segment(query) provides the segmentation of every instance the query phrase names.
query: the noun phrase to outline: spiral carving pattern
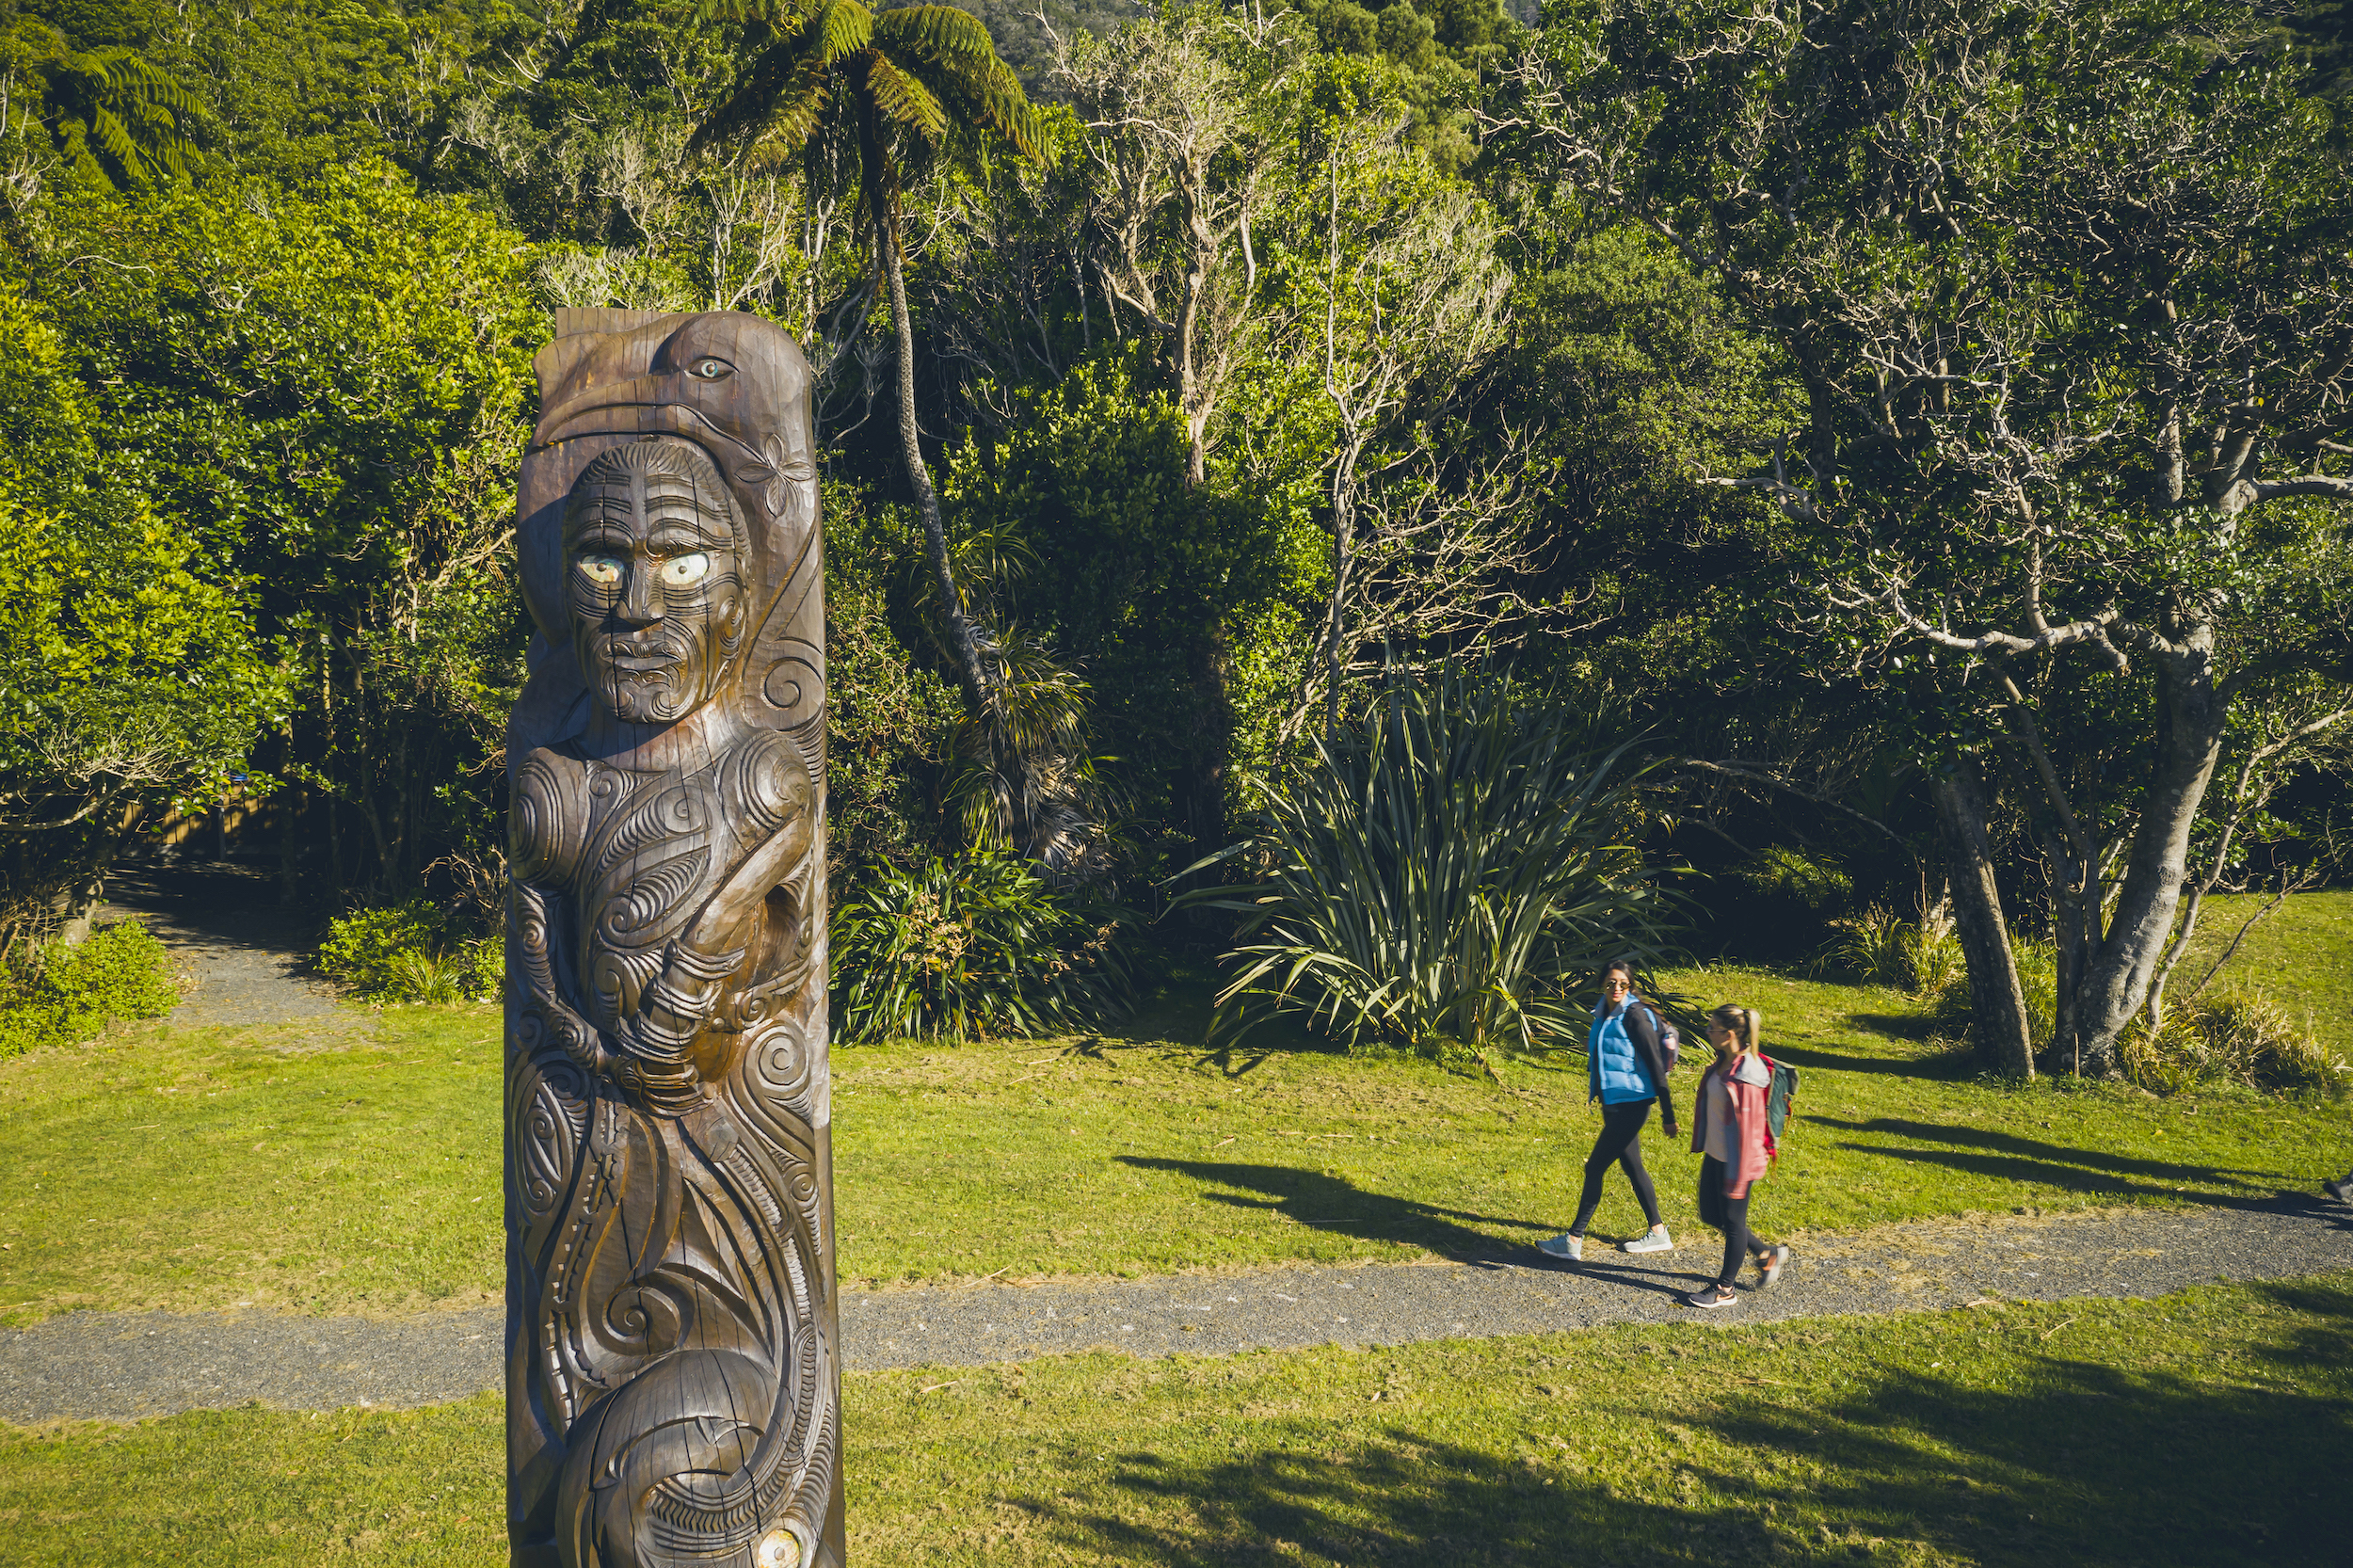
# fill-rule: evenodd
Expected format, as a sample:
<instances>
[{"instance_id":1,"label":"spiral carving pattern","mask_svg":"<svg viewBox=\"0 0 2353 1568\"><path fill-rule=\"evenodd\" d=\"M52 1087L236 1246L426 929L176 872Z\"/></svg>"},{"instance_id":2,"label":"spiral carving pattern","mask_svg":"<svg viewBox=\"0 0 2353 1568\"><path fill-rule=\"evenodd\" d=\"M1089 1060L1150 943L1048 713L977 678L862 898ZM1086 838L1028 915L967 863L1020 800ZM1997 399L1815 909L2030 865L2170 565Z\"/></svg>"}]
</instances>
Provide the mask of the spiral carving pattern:
<instances>
[{"instance_id":1,"label":"spiral carving pattern","mask_svg":"<svg viewBox=\"0 0 2353 1568\"><path fill-rule=\"evenodd\" d=\"M519 481L519 552L537 637L531 678L510 730L506 1150L509 1270L509 1511L515 1568L748 1568L761 1544L792 1543L802 1568L843 1568L824 960L823 564L806 362L776 328L741 312L669 316L558 312L557 341L539 360L542 418ZM661 532L691 531L716 564L706 590L663 597L652 616L604 620L614 598L572 591L570 520L593 516L599 551L642 563ZM723 380L696 383L684 368L718 360L733 368Z\"/></svg>"}]
</instances>

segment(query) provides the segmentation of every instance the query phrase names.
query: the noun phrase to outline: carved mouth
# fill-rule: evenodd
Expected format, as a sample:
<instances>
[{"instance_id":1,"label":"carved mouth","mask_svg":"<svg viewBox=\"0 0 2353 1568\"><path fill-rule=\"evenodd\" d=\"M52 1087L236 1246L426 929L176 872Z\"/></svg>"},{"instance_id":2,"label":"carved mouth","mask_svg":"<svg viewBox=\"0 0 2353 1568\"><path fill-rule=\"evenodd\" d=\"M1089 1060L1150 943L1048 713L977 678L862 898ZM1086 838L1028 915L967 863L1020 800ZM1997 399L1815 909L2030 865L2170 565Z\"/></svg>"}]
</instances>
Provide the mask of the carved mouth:
<instances>
[{"instance_id":1,"label":"carved mouth","mask_svg":"<svg viewBox=\"0 0 2353 1568\"><path fill-rule=\"evenodd\" d=\"M614 653L608 655L608 662L614 669L626 674L659 674L674 669L682 663L682 656L672 653L643 655L628 655Z\"/></svg>"}]
</instances>

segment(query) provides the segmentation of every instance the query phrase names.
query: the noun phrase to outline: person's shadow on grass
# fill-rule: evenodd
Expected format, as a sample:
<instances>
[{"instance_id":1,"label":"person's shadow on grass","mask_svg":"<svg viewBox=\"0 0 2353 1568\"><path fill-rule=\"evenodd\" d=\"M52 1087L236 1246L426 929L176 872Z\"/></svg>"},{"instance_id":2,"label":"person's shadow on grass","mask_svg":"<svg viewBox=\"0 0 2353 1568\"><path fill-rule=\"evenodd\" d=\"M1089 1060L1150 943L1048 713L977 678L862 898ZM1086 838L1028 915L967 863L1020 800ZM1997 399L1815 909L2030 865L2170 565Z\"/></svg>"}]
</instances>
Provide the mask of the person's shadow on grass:
<instances>
[{"instance_id":1,"label":"person's shadow on grass","mask_svg":"<svg viewBox=\"0 0 2353 1568\"><path fill-rule=\"evenodd\" d=\"M1179 1175L1209 1187L1231 1189L1204 1192L1206 1202L1277 1214L1304 1225L1358 1239L1418 1246L1453 1261L1525 1263L1533 1251L1472 1227L1489 1225L1533 1234L1545 1228L1535 1222L1440 1207L1373 1192L1313 1169L1266 1164L1210 1161L1120 1155L1116 1161L1135 1169Z\"/></svg>"},{"instance_id":2,"label":"person's shadow on grass","mask_svg":"<svg viewBox=\"0 0 2353 1568\"><path fill-rule=\"evenodd\" d=\"M1135 1169L1180 1175L1209 1187L1229 1189L1203 1192L1205 1202L1276 1214L1306 1226L1363 1240L1417 1246L1450 1261L1484 1267L1517 1267L1542 1272L1570 1272L1641 1291L1673 1295L1699 1282L1697 1273L1653 1266L1611 1250L1608 1259L1571 1264L1537 1252L1533 1240L1554 1232L1550 1224L1442 1207L1376 1192L1314 1169L1254 1163L1206 1161L1139 1156L1118 1156L1117 1162ZM1475 1224L1526 1233L1526 1240L1513 1240L1476 1229ZM1611 1244L1597 1234L1588 1244L1597 1249Z\"/></svg>"}]
</instances>

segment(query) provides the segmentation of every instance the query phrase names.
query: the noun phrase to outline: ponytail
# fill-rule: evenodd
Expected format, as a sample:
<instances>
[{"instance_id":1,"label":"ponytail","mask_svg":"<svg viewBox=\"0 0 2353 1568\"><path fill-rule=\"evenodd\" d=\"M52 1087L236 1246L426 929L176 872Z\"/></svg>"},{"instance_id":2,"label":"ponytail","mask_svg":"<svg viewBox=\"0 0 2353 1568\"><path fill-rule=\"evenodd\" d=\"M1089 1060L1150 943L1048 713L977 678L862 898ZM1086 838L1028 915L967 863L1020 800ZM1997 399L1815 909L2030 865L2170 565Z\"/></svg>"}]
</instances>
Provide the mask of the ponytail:
<instances>
[{"instance_id":1,"label":"ponytail","mask_svg":"<svg viewBox=\"0 0 2353 1568\"><path fill-rule=\"evenodd\" d=\"M1761 1045L1761 1014L1756 1010L1726 1002L1713 1010L1708 1016L1710 1021L1732 1037L1733 1049L1737 1052L1755 1053ZM1725 1058L1726 1052L1720 1048L1718 1054L1720 1063Z\"/></svg>"}]
</instances>

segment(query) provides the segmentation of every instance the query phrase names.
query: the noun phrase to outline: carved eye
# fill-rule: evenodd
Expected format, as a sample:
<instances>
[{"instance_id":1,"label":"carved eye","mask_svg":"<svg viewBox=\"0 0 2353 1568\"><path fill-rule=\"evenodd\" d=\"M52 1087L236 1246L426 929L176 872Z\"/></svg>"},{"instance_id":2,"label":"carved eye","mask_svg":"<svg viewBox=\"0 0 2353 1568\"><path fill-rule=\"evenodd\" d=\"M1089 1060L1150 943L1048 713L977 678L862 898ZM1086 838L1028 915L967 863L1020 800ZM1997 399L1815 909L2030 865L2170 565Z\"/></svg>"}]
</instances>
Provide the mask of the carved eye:
<instances>
[{"instance_id":1,"label":"carved eye","mask_svg":"<svg viewBox=\"0 0 2353 1568\"><path fill-rule=\"evenodd\" d=\"M664 563L660 568L661 579L666 584L675 586L689 586L700 581L708 574L711 564L710 557L704 553L697 552L675 557Z\"/></svg>"},{"instance_id":2,"label":"carved eye","mask_svg":"<svg viewBox=\"0 0 2353 1568\"><path fill-rule=\"evenodd\" d=\"M618 584L625 565L618 559L603 556L587 556L579 561L579 571L591 584L603 588Z\"/></svg>"},{"instance_id":3,"label":"carved eye","mask_svg":"<svg viewBox=\"0 0 2353 1568\"><path fill-rule=\"evenodd\" d=\"M696 378L711 381L722 380L733 374L734 368L729 362L713 356L705 356L691 362L687 368L687 374Z\"/></svg>"}]
</instances>

